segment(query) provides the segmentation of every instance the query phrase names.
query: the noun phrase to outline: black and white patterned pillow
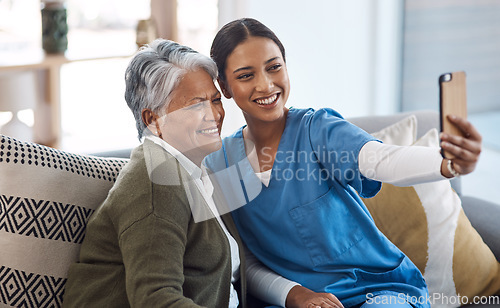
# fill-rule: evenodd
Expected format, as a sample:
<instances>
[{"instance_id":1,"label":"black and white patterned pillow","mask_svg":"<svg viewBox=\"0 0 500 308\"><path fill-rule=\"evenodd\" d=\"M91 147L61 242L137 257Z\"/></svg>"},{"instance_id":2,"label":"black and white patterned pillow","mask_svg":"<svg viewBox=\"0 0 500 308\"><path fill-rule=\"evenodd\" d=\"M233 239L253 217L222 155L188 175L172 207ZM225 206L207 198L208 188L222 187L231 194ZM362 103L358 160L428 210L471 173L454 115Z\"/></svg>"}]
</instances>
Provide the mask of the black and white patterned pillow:
<instances>
[{"instance_id":1,"label":"black and white patterned pillow","mask_svg":"<svg viewBox=\"0 0 500 308\"><path fill-rule=\"evenodd\" d=\"M61 307L69 264L77 261L80 246L84 237L86 225L89 218L106 197L117 176L127 159L111 158L72 154L37 144L24 142L0 134L0 304L13 307Z\"/></svg>"}]
</instances>

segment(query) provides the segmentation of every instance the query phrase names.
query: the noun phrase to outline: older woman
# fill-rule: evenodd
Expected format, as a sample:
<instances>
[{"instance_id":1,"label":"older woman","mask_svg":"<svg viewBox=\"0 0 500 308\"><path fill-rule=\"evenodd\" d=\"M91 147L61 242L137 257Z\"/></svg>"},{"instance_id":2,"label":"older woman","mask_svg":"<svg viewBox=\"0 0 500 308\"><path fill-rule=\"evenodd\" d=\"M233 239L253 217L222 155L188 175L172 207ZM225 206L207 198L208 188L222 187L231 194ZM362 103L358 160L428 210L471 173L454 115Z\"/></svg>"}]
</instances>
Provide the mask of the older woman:
<instances>
[{"instance_id":1,"label":"older woman","mask_svg":"<svg viewBox=\"0 0 500 308\"><path fill-rule=\"evenodd\" d=\"M65 307L185 307L245 307L245 273L239 268L244 261L238 235L230 216L226 215L221 218L217 211L212 193L214 189L201 163L205 156L221 147L220 131L224 116L220 94L214 84L218 69L213 61L189 48L167 40L158 40L140 50L132 59L126 71L126 100L135 117L139 136L144 142L132 152L130 162L124 167L106 200L90 219L78 262L70 268L64 300Z\"/></svg>"}]
</instances>

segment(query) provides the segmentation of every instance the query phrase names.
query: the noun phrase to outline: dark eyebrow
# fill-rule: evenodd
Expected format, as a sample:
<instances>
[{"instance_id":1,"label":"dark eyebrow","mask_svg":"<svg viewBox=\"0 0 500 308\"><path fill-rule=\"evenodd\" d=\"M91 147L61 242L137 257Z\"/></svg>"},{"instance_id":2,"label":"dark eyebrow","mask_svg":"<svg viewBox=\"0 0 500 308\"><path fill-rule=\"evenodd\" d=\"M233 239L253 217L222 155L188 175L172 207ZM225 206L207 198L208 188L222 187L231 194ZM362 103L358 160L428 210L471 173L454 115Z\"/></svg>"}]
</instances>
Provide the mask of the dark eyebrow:
<instances>
[{"instance_id":1,"label":"dark eyebrow","mask_svg":"<svg viewBox=\"0 0 500 308\"><path fill-rule=\"evenodd\" d=\"M233 72L234 75L236 73L243 70L248 70L253 68L250 66L246 66L248 67L243 67L239 68L234 71ZM274 60L281 58L277 56L278 57L274 57L264 62L264 64L269 64L271 62L276 61Z\"/></svg>"},{"instance_id":2,"label":"dark eyebrow","mask_svg":"<svg viewBox=\"0 0 500 308\"><path fill-rule=\"evenodd\" d=\"M265 64L269 64L269 63L274 61L275 60L281 58L279 57L276 57L272 58L266 61Z\"/></svg>"},{"instance_id":3,"label":"dark eyebrow","mask_svg":"<svg viewBox=\"0 0 500 308\"><path fill-rule=\"evenodd\" d=\"M233 70L233 74L234 74L240 71L247 70L251 69L252 67L250 66L246 66L248 67L243 67L239 68L234 71Z\"/></svg>"}]
</instances>

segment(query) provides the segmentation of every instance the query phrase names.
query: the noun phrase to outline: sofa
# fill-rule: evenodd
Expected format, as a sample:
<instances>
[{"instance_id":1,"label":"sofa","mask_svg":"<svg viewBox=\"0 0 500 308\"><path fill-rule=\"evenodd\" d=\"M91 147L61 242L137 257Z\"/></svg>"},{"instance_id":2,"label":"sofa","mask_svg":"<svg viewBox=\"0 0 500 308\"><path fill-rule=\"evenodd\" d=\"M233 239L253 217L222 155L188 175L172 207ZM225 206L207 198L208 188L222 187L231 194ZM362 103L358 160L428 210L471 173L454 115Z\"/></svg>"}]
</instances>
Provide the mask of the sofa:
<instances>
[{"instance_id":1,"label":"sofa","mask_svg":"<svg viewBox=\"0 0 500 308\"><path fill-rule=\"evenodd\" d=\"M79 248L84 237L86 222L106 197L120 170L128 160L130 149L90 154L70 153L0 135L0 306L11 307L59 307L62 303L67 271L70 264L77 261ZM387 236L399 247L422 264L422 271L427 271L430 282L443 297L448 296L447 303L440 302L432 307L459 307L466 301L456 301L459 288L463 288L468 297L477 294L484 303L464 306L499 307L498 297L490 296L500 291L500 226L497 221L500 216L500 204L462 195L460 177L451 181L441 181L439 189L447 190L439 196L450 196L454 204L449 213L435 224L434 218L420 218L429 214L422 201L415 207L408 202L422 197L422 191L435 192L437 188L416 187L409 189L383 186L380 200L365 200L376 222L384 233L385 205L396 203L398 210L391 210L391 221L403 221L404 230L386 229ZM402 141L410 144L433 134L426 134L439 126L438 115L435 111L417 111L386 116L361 117L347 119L369 132L376 134L382 132L381 138L406 135L402 130L411 131L411 137ZM431 231L436 229L434 225L448 225L446 230L438 229L439 238L435 239ZM451 256L439 258L447 253L446 245L455 247ZM420 208L420 212L410 213L412 208ZM389 132L385 129L394 125L396 129ZM436 256L435 244L441 247ZM449 288L440 289L443 284Z\"/></svg>"}]
</instances>

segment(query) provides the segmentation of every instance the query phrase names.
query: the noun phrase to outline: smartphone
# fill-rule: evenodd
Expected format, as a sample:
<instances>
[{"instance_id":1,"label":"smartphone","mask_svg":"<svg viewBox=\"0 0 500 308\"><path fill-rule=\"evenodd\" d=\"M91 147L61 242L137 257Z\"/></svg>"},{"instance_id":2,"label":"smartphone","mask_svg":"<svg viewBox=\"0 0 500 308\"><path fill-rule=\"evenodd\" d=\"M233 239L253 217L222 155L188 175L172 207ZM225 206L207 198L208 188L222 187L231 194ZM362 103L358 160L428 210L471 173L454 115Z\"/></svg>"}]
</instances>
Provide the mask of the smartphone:
<instances>
[{"instance_id":1,"label":"smartphone","mask_svg":"<svg viewBox=\"0 0 500 308\"><path fill-rule=\"evenodd\" d=\"M440 107L440 128L442 132L453 135L464 136L462 131L447 119L447 115L455 115L466 119L467 115L466 83L466 75L464 71L459 71L457 72L446 73L439 76ZM442 150L442 156L451 160L454 156L450 153Z\"/></svg>"}]
</instances>

